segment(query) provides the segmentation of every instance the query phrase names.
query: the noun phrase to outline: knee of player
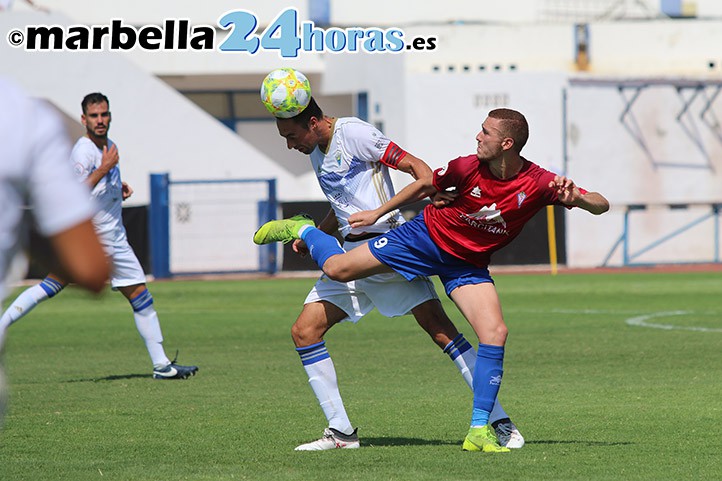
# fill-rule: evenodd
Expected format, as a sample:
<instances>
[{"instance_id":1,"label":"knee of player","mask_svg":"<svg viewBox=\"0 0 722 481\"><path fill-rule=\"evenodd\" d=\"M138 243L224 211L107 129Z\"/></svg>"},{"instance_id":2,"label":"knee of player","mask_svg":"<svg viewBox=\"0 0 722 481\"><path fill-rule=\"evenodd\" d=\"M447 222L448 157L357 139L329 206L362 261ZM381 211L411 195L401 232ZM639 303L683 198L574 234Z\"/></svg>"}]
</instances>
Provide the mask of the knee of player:
<instances>
[{"instance_id":1,"label":"knee of player","mask_svg":"<svg viewBox=\"0 0 722 481\"><path fill-rule=\"evenodd\" d=\"M497 326L495 330L495 337L501 341L505 343L508 336L508 329L506 325L503 322Z\"/></svg>"},{"instance_id":2,"label":"knee of player","mask_svg":"<svg viewBox=\"0 0 722 481\"><path fill-rule=\"evenodd\" d=\"M323 266L323 270L327 277L328 277L332 280L339 282L349 282L355 279L351 276L351 273L348 269L334 261L331 257Z\"/></svg>"},{"instance_id":3,"label":"knee of player","mask_svg":"<svg viewBox=\"0 0 722 481\"><path fill-rule=\"evenodd\" d=\"M324 263L323 268L324 273L331 279L336 281L345 283L356 280L364 276L360 275L359 269L349 260L346 254L342 255L335 255L331 257Z\"/></svg>"},{"instance_id":4,"label":"knee of player","mask_svg":"<svg viewBox=\"0 0 722 481\"><path fill-rule=\"evenodd\" d=\"M320 342L320 340L314 330L309 328L308 326L301 326L297 321L291 328L291 333L292 339L296 347L304 347Z\"/></svg>"},{"instance_id":5,"label":"knee of player","mask_svg":"<svg viewBox=\"0 0 722 481\"><path fill-rule=\"evenodd\" d=\"M291 336L294 342L297 347L303 347L304 330L296 323L291 326Z\"/></svg>"}]
</instances>

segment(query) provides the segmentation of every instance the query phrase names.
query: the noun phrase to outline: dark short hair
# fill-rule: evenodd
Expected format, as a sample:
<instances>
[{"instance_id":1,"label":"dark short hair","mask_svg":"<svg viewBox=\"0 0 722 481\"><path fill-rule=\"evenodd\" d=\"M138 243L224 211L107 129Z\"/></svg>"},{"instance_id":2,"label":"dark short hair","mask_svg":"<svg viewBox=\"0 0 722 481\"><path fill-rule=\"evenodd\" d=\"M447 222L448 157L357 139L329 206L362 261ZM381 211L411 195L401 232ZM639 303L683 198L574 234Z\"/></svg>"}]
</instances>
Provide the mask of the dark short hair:
<instances>
[{"instance_id":1,"label":"dark short hair","mask_svg":"<svg viewBox=\"0 0 722 481\"><path fill-rule=\"evenodd\" d=\"M307 129L309 125L311 117L314 117L320 120L323 118L323 111L312 96L309 103L305 109L295 116L290 118L293 122Z\"/></svg>"},{"instance_id":2,"label":"dark short hair","mask_svg":"<svg viewBox=\"0 0 722 481\"><path fill-rule=\"evenodd\" d=\"M103 94L98 92L94 92L89 94L84 97L81 103L82 110L83 114L87 113L87 109L88 105L101 103L105 102L109 105L109 101L107 97Z\"/></svg>"},{"instance_id":3,"label":"dark short hair","mask_svg":"<svg viewBox=\"0 0 722 481\"><path fill-rule=\"evenodd\" d=\"M528 139L529 133L529 128L528 123L524 115L517 111L510 109L502 108L489 111L488 117L501 120L502 135L510 137L514 140L514 149L517 153L521 151Z\"/></svg>"}]
</instances>

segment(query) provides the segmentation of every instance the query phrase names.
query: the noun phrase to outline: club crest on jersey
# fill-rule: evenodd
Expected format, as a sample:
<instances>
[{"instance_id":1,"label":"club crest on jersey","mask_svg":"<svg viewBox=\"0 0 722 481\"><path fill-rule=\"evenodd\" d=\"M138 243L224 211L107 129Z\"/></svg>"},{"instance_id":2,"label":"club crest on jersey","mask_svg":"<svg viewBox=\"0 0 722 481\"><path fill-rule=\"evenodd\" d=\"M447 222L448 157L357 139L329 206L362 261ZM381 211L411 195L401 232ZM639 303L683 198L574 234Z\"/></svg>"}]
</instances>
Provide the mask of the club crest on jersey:
<instances>
[{"instance_id":1,"label":"club crest on jersey","mask_svg":"<svg viewBox=\"0 0 722 481\"><path fill-rule=\"evenodd\" d=\"M342 155L341 151L336 151L334 157L336 161L338 166L340 166L341 165Z\"/></svg>"},{"instance_id":2,"label":"club crest on jersey","mask_svg":"<svg viewBox=\"0 0 722 481\"><path fill-rule=\"evenodd\" d=\"M526 198L527 196L525 192L523 191L522 191L518 193L517 196L518 207L520 207Z\"/></svg>"},{"instance_id":3,"label":"club crest on jersey","mask_svg":"<svg viewBox=\"0 0 722 481\"><path fill-rule=\"evenodd\" d=\"M473 197L480 198L481 196L481 189L477 186L475 186L472 190L470 194Z\"/></svg>"},{"instance_id":4,"label":"club crest on jersey","mask_svg":"<svg viewBox=\"0 0 722 481\"><path fill-rule=\"evenodd\" d=\"M384 149L385 147L385 139L383 138L379 138L377 131L373 130L371 133L372 140L376 141L375 142L375 148L378 149Z\"/></svg>"}]
</instances>

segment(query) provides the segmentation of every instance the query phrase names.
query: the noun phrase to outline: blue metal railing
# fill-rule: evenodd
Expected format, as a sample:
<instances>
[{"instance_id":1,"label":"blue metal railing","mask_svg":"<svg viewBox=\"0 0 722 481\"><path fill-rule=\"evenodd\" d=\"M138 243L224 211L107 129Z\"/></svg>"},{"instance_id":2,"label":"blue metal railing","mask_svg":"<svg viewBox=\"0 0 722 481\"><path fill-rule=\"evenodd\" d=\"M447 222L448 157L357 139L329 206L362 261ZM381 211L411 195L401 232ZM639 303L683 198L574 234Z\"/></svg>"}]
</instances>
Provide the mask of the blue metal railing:
<instances>
[{"instance_id":1,"label":"blue metal railing","mask_svg":"<svg viewBox=\"0 0 722 481\"><path fill-rule=\"evenodd\" d=\"M635 262L635 259L672 239L677 237L709 219L713 220L713 255L709 262L720 263L720 224L719 220L722 203L717 202L700 203L696 202L687 204L632 204L624 206L622 233L613 246L603 261L602 266L607 266L610 260L621 244L622 248L622 262L624 266L634 266L645 265L645 263ZM632 252L630 248L631 228L630 215L634 212L643 211L652 206L656 207L663 206L673 210L683 210L695 206L709 206L710 211L677 228L648 244Z\"/></svg>"}]
</instances>

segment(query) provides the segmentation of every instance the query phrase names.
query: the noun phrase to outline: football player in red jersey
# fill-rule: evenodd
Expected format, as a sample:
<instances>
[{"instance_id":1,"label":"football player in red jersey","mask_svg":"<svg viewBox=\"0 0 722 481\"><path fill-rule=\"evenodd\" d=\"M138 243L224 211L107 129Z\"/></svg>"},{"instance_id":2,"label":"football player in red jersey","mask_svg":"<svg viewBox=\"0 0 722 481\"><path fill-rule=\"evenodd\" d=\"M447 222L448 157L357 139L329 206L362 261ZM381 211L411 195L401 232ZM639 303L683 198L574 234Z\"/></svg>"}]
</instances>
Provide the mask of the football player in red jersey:
<instances>
[{"instance_id":1,"label":"football player in red jersey","mask_svg":"<svg viewBox=\"0 0 722 481\"><path fill-rule=\"evenodd\" d=\"M522 157L521 151L528 138L528 124L522 113L509 109L496 109L489 113L476 137L477 149L475 154L455 159L429 177L418 178L404 192L416 192L418 197L395 196L376 210L355 213L348 219L352 227L373 225L381 216L413 200L437 193L435 205L445 205L441 208L430 205L413 220L348 252L344 252L335 239L314 227L312 221L297 218L270 222L261 227L253 238L259 244L300 238L305 241L314 259L330 279L346 282L379 273L396 271L410 281L418 276L438 275L447 293L473 328L479 340L474 377L474 398L470 429L463 443L463 449L468 451L507 452L497 441L488 419L499 390L503 371L504 347L508 333L497 294L488 267L491 254L511 242L520 232L526 222L547 205L563 205L569 208L578 207L596 215L606 212L610 205L602 194L581 189L570 179L548 171Z\"/></svg>"}]
</instances>

